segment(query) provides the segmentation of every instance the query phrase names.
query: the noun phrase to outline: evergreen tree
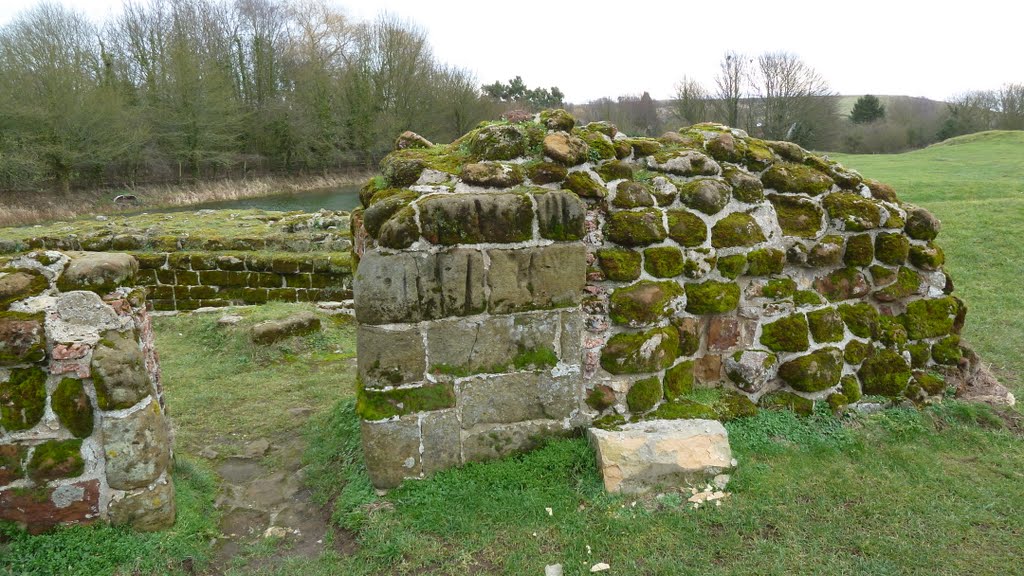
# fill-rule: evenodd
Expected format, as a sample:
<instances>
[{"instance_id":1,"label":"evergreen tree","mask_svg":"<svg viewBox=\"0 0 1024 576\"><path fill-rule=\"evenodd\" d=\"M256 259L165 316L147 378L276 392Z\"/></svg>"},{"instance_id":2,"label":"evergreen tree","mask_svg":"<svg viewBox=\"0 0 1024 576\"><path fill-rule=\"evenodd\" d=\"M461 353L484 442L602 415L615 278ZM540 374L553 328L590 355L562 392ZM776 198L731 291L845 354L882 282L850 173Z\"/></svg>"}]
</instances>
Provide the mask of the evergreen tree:
<instances>
[{"instance_id":1,"label":"evergreen tree","mask_svg":"<svg viewBox=\"0 0 1024 576\"><path fill-rule=\"evenodd\" d=\"M867 124L884 118L885 114L885 108L877 97L869 94L860 97L855 103L850 115L851 121L857 124Z\"/></svg>"}]
</instances>

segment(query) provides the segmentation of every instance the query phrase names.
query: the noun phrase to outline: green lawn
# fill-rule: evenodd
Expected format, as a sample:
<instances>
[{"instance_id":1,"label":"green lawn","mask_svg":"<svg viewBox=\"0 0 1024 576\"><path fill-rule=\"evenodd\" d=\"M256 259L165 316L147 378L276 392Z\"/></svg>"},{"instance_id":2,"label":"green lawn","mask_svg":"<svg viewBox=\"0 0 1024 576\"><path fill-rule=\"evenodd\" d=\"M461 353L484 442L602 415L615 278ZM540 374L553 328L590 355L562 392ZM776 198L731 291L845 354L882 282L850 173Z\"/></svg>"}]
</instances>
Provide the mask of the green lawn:
<instances>
[{"instance_id":1,"label":"green lawn","mask_svg":"<svg viewBox=\"0 0 1024 576\"><path fill-rule=\"evenodd\" d=\"M332 508L337 540L356 540L349 553L329 552L265 564L267 549L236 561L228 573L297 575L486 574L540 575L547 564L562 563L566 576L588 574L592 564L607 562L613 575L745 574L984 575L1024 574L1020 559L1024 544L1024 418L1019 411L996 411L951 401L921 411L902 409L838 420L826 411L804 419L787 412L769 412L727 424L739 465L722 506L690 507L679 492L636 499L604 495L590 449L582 438L554 441L532 454L445 472L378 497L365 476L352 397L354 328L347 321L326 321L324 333L257 350L247 343L244 327L262 318L290 313L291 305L247 309L242 326L233 329L217 328L215 315L181 316L156 320L168 402L177 426L182 522L163 535L135 535L106 528L70 529L36 540L8 528L0 530L0 573L46 574L50 558L82 557L94 562L76 573L157 574L206 570L214 488L191 456L212 439L232 447L258 436L285 438L305 429L307 481L319 501ZM1024 133L993 133L973 136L912 153L889 156L842 156L839 160L868 176L894 185L903 200L927 207L945 222L940 239L959 293L970 306L966 336L1021 397L1022 393L1024 317L1016 307L1024 298L1021 236L1024 232ZM288 410L308 406L316 412L305 427Z\"/></svg>"}]
</instances>

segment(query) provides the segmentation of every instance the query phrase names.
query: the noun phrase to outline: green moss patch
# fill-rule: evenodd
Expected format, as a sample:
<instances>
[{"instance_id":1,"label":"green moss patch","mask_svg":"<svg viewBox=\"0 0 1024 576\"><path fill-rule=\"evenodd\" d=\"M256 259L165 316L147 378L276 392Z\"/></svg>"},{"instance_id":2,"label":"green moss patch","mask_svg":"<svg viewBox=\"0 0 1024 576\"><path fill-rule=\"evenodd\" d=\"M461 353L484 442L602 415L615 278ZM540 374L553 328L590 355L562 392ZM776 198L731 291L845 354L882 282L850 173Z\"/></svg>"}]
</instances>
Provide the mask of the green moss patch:
<instances>
[{"instance_id":1,"label":"green moss patch","mask_svg":"<svg viewBox=\"0 0 1024 576\"><path fill-rule=\"evenodd\" d=\"M642 258L640 253L624 248L602 248L597 251L598 264L604 273L606 279L617 281L632 281L640 278Z\"/></svg>"},{"instance_id":2,"label":"green moss patch","mask_svg":"<svg viewBox=\"0 0 1024 576\"><path fill-rule=\"evenodd\" d=\"M452 383L427 384L423 386L412 388L402 388L384 391L366 389L358 382L356 412L364 420L379 420L418 412L439 410L455 406L455 394Z\"/></svg>"},{"instance_id":3,"label":"green moss patch","mask_svg":"<svg viewBox=\"0 0 1024 576\"><path fill-rule=\"evenodd\" d=\"M609 240L624 246L644 246L659 242L665 239L667 234L662 221L662 215L660 211L653 209L645 209L637 211L619 212L609 215L605 231Z\"/></svg>"},{"instance_id":4,"label":"green moss patch","mask_svg":"<svg viewBox=\"0 0 1024 576\"><path fill-rule=\"evenodd\" d=\"M617 160L611 160L604 163L597 167L596 171L601 178L607 182L615 180L632 180L633 176L634 170L631 164Z\"/></svg>"},{"instance_id":5,"label":"green moss patch","mask_svg":"<svg viewBox=\"0 0 1024 576\"><path fill-rule=\"evenodd\" d=\"M816 196L830 190L834 182L832 178L816 169L805 165L787 162L781 162L774 165L766 171L762 177L762 181L765 187L781 192L804 194Z\"/></svg>"},{"instance_id":6,"label":"green moss patch","mask_svg":"<svg viewBox=\"0 0 1024 576\"><path fill-rule=\"evenodd\" d=\"M509 160L522 156L527 152L528 144L527 131L520 126L509 124L493 124L477 130L468 135L467 144L470 153L476 157L488 160Z\"/></svg>"},{"instance_id":7,"label":"green moss patch","mask_svg":"<svg viewBox=\"0 0 1024 576\"><path fill-rule=\"evenodd\" d=\"M843 366L843 353L839 349L830 347L821 349L811 353L786 362L781 365L778 373L779 377L795 390L805 392L816 392L828 389L839 384Z\"/></svg>"},{"instance_id":8,"label":"green moss patch","mask_svg":"<svg viewBox=\"0 0 1024 576\"><path fill-rule=\"evenodd\" d=\"M747 255L748 268L746 273L751 276L766 276L776 274L781 274L785 265L785 253L780 250L772 248L764 248L750 251Z\"/></svg>"},{"instance_id":9,"label":"green moss patch","mask_svg":"<svg viewBox=\"0 0 1024 576\"><path fill-rule=\"evenodd\" d=\"M793 295L794 304L799 307L808 306L815 306L824 303L824 301L821 296L817 292L808 290L801 290L795 292Z\"/></svg>"},{"instance_id":10,"label":"green moss patch","mask_svg":"<svg viewBox=\"0 0 1024 576\"><path fill-rule=\"evenodd\" d=\"M945 258L943 250L930 241L926 246L915 245L910 247L908 252L910 262L915 266L923 270L930 271L936 271L940 269L945 262Z\"/></svg>"},{"instance_id":11,"label":"green moss patch","mask_svg":"<svg viewBox=\"0 0 1024 576\"><path fill-rule=\"evenodd\" d=\"M663 380L663 384L664 396L666 400L675 400L691 392L694 387L694 361L684 361L666 370Z\"/></svg>"},{"instance_id":12,"label":"green moss patch","mask_svg":"<svg viewBox=\"0 0 1024 576\"><path fill-rule=\"evenodd\" d=\"M844 320L837 310L833 308L824 308L824 309L808 312L807 317L808 325L812 336L817 343L836 342L843 340L845 332Z\"/></svg>"},{"instance_id":13,"label":"green moss patch","mask_svg":"<svg viewBox=\"0 0 1024 576\"><path fill-rule=\"evenodd\" d=\"M796 294L796 282L789 278L773 278L766 283L762 290L762 296L776 300L792 297Z\"/></svg>"},{"instance_id":14,"label":"green moss patch","mask_svg":"<svg viewBox=\"0 0 1024 576\"><path fill-rule=\"evenodd\" d=\"M739 286L731 282L706 281L702 283L687 283L685 289L687 297L686 310L693 314L715 314L727 312L734 309L738 306L740 295Z\"/></svg>"},{"instance_id":15,"label":"green moss patch","mask_svg":"<svg viewBox=\"0 0 1024 576\"><path fill-rule=\"evenodd\" d=\"M668 317L674 311L668 306L672 301L683 295L684 291L679 284L669 281L658 282L644 280L631 285L617 289L611 294L609 315L614 323L636 326L653 323Z\"/></svg>"},{"instance_id":16,"label":"green moss patch","mask_svg":"<svg viewBox=\"0 0 1024 576\"><path fill-rule=\"evenodd\" d=\"M922 368L926 366L931 356L930 352L931 348L927 342L920 342L916 343L912 343L905 346L906 351L910 352L911 358L911 366L914 368Z\"/></svg>"},{"instance_id":17,"label":"green moss patch","mask_svg":"<svg viewBox=\"0 0 1024 576\"><path fill-rule=\"evenodd\" d=\"M931 352L932 359L938 364L951 365L957 365L963 355L960 346L960 338L956 335L951 335L941 339L932 345Z\"/></svg>"},{"instance_id":18,"label":"green moss patch","mask_svg":"<svg viewBox=\"0 0 1024 576\"><path fill-rule=\"evenodd\" d=\"M907 259L910 248L910 243L908 238L900 233L883 233L878 234L876 238L875 245L876 258L883 263L893 265L902 265Z\"/></svg>"},{"instance_id":19,"label":"green moss patch","mask_svg":"<svg viewBox=\"0 0 1024 576\"><path fill-rule=\"evenodd\" d=\"M937 396L942 395L946 391L947 385L945 381L940 375L933 372L928 372L920 370L914 370L912 373L914 382L917 386L931 396Z\"/></svg>"},{"instance_id":20,"label":"green moss patch","mask_svg":"<svg viewBox=\"0 0 1024 576\"><path fill-rule=\"evenodd\" d=\"M883 315L879 317L878 340L887 347L897 349L901 349L907 342L907 333L905 328L897 318Z\"/></svg>"},{"instance_id":21,"label":"green moss patch","mask_svg":"<svg viewBox=\"0 0 1024 576\"><path fill-rule=\"evenodd\" d=\"M566 179L568 175L568 171L566 167L560 164L552 162L541 161L529 163L525 167L527 176L532 183L539 185L561 182Z\"/></svg>"},{"instance_id":22,"label":"green moss patch","mask_svg":"<svg viewBox=\"0 0 1024 576\"><path fill-rule=\"evenodd\" d=\"M666 213L668 225L668 235L672 240L685 247L696 247L701 245L706 241L708 233L707 225L700 217L686 210L668 210Z\"/></svg>"},{"instance_id":23,"label":"green moss patch","mask_svg":"<svg viewBox=\"0 0 1024 576\"><path fill-rule=\"evenodd\" d=\"M874 261L874 248L871 236L866 234L861 234L849 237L846 244L843 259L844 263L848 266L868 266Z\"/></svg>"},{"instance_id":24,"label":"green moss patch","mask_svg":"<svg viewBox=\"0 0 1024 576\"><path fill-rule=\"evenodd\" d=\"M84 462L81 455L82 439L77 439L60 441L47 441L37 446L29 463L27 469L29 477L36 482L44 482L57 479L77 477L84 472Z\"/></svg>"},{"instance_id":25,"label":"green moss patch","mask_svg":"<svg viewBox=\"0 0 1024 576\"><path fill-rule=\"evenodd\" d=\"M911 370L901 355L891 349L882 349L865 360L857 374L865 394L895 397L901 394L907 386L911 376Z\"/></svg>"},{"instance_id":26,"label":"green moss patch","mask_svg":"<svg viewBox=\"0 0 1024 576\"><path fill-rule=\"evenodd\" d=\"M799 352L807 350L809 346L807 319L804 314L795 314L772 322L762 324L762 333L759 342L771 350L778 352Z\"/></svg>"},{"instance_id":27,"label":"green moss patch","mask_svg":"<svg viewBox=\"0 0 1024 576\"><path fill-rule=\"evenodd\" d=\"M701 324L698 320L691 318L674 316L671 320L672 324L678 331L680 341L679 356L691 356L697 352L700 346L701 338Z\"/></svg>"},{"instance_id":28,"label":"green moss patch","mask_svg":"<svg viewBox=\"0 0 1024 576\"><path fill-rule=\"evenodd\" d=\"M74 378L63 378L51 398L51 405L54 412L58 417L63 425L77 438L84 438L92 434L94 423L94 414L89 398L85 393L82 381Z\"/></svg>"},{"instance_id":29,"label":"green moss patch","mask_svg":"<svg viewBox=\"0 0 1024 576\"><path fill-rule=\"evenodd\" d=\"M587 392L586 401L587 405L598 412L602 412L616 403L616 397L614 392L609 386L603 385L599 385Z\"/></svg>"},{"instance_id":30,"label":"green moss patch","mask_svg":"<svg viewBox=\"0 0 1024 576\"><path fill-rule=\"evenodd\" d=\"M634 413L641 413L646 412L651 409L661 400L662 394L661 385L657 377L652 377L633 382L627 394L626 399L627 405L630 411Z\"/></svg>"},{"instance_id":31,"label":"green moss patch","mask_svg":"<svg viewBox=\"0 0 1024 576\"><path fill-rule=\"evenodd\" d=\"M685 205L710 215L720 212L728 203L731 197L731 186L722 180L703 178L678 185L680 198Z\"/></svg>"},{"instance_id":32,"label":"green moss patch","mask_svg":"<svg viewBox=\"0 0 1024 576\"><path fill-rule=\"evenodd\" d=\"M868 343L863 342L856 340L851 340L846 346L844 350L844 360L851 365L857 365L864 361L873 351L872 346Z\"/></svg>"},{"instance_id":33,"label":"green moss patch","mask_svg":"<svg viewBox=\"0 0 1024 576\"><path fill-rule=\"evenodd\" d=\"M953 328L954 320L959 308L956 300L952 297L947 296L942 298L917 300L908 304L906 313L900 316L911 340L939 337L950 333Z\"/></svg>"},{"instance_id":34,"label":"green moss patch","mask_svg":"<svg viewBox=\"0 0 1024 576\"><path fill-rule=\"evenodd\" d=\"M602 368L613 374L632 374L654 372L670 367L675 360L679 344L678 332L673 328L659 328L644 332L634 333L620 333L611 337L602 351L600 361Z\"/></svg>"},{"instance_id":35,"label":"green moss patch","mask_svg":"<svg viewBox=\"0 0 1024 576\"><path fill-rule=\"evenodd\" d=\"M671 278L679 275L683 273L684 258L682 252L677 248L670 246L655 247L644 249L644 269L653 276L661 278Z\"/></svg>"},{"instance_id":36,"label":"green moss patch","mask_svg":"<svg viewBox=\"0 0 1024 576\"><path fill-rule=\"evenodd\" d=\"M846 397L847 401L851 403L857 402L862 396L859 383L856 377L852 375L844 375L841 379L841 388L842 395Z\"/></svg>"},{"instance_id":37,"label":"green moss patch","mask_svg":"<svg viewBox=\"0 0 1024 576\"><path fill-rule=\"evenodd\" d=\"M31 270L7 268L0 270L0 302L0 308L4 308L13 302L38 295L49 286L48 280L39 272Z\"/></svg>"},{"instance_id":38,"label":"green moss patch","mask_svg":"<svg viewBox=\"0 0 1024 576\"><path fill-rule=\"evenodd\" d=\"M814 238L821 231L823 211L811 201L795 196L790 196L775 194L768 194L767 197L770 203L774 206L778 223L784 235L807 238Z\"/></svg>"},{"instance_id":39,"label":"green moss patch","mask_svg":"<svg viewBox=\"0 0 1024 576\"><path fill-rule=\"evenodd\" d=\"M729 183L733 189L732 193L733 197L742 202L753 204L759 203L764 200L763 185L758 177L745 171L738 167L733 165L727 165L723 167L723 176Z\"/></svg>"},{"instance_id":40,"label":"green moss patch","mask_svg":"<svg viewBox=\"0 0 1024 576\"><path fill-rule=\"evenodd\" d=\"M451 245L487 242L504 243L521 242L533 238L533 205L527 195L516 193L482 194L431 196L420 201L419 210L423 236L433 244Z\"/></svg>"},{"instance_id":41,"label":"green moss patch","mask_svg":"<svg viewBox=\"0 0 1024 576\"><path fill-rule=\"evenodd\" d=\"M843 304L838 307L839 312L847 326L854 335L863 338L876 338L878 330L879 314L876 308L869 304L865 303L858 303L856 304Z\"/></svg>"},{"instance_id":42,"label":"green moss patch","mask_svg":"<svg viewBox=\"0 0 1024 576\"><path fill-rule=\"evenodd\" d=\"M747 259L746 255L742 253L728 256L719 257L717 261L717 267L721 275L729 279L734 279L740 276L746 271Z\"/></svg>"},{"instance_id":43,"label":"green moss patch","mask_svg":"<svg viewBox=\"0 0 1024 576\"><path fill-rule=\"evenodd\" d=\"M736 212L729 215L720 220L712 227L711 236L711 243L716 248L741 247L753 246L766 240L763 232L755 220L748 214Z\"/></svg>"},{"instance_id":44,"label":"green moss patch","mask_svg":"<svg viewBox=\"0 0 1024 576\"><path fill-rule=\"evenodd\" d=\"M42 368L34 368L12 369L7 380L0 383L0 424L5 429L10 432L30 429L38 423L44 414L47 393L45 388L46 374Z\"/></svg>"},{"instance_id":45,"label":"green moss patch","mask_svg":"<svg viewBox=\"0 0 1024 576\"><path fill-rule=\"evenodd\" d=\"M939 221L936 217L926 210L918 207L908 206L907 213L907 218L904 229L909 236L914 239L919 240L932 241L938 234L941 226Z\"/></svg>"},{"instance_id":46,"label":"green moss patch","mask_svg":"<svg viewBox=\"0 0 1024 576\"><path fill-rule=\"evenodd\" d=\"M842 222L846 231L864 231L874 229L881 226L882 213L876 201L862 197L858 194L850 192L836 192L826 196L823 201L823 205L831 218Z\"/></svg>"},{"instance_id":47,"label":"green moss patch","mask_svg":"<svg viewBox=\"0 0 1024 576\"><path fill-rule=\"evenodd\" d=\"M726 422L741 418L747 418L756 416L758 412L757 405L747 397L741 394L733 393L725 395L714 404L713 408L719 420Z\"/></svg>"}]
</instances>

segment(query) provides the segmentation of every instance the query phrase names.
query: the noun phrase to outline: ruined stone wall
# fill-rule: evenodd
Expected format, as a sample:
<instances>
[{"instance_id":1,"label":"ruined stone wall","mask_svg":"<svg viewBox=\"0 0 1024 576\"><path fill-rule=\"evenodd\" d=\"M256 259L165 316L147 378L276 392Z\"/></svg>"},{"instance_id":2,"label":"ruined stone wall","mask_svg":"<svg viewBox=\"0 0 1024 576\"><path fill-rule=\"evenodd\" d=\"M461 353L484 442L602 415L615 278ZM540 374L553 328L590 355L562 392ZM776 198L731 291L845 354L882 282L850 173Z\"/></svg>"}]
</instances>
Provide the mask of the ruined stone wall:
<instances>
[{"instance_id":1,"label":"ruined stone wall","mask_svg":"<svg viewBox=\"0 0 1024 576\"><path fill-rule=\"evenodd\" d=\"M148 288L149 308L160 311L265 303L269 301L294 302L336 301L352 298L349 229L349 213L323 210L316 213L281 213L254 211L233 212L202 210L195 213L132 216L100 221L85 220L55 225L41 231L34 227L2 231L7 238L0 238L0 253L22 253L29 250L50 250L130 253L138 259L140 269L136 277L137 284Z\"/></svg>"},{"instance_id":2,"label":"ruined stone wall","mask_svg":"<svg viewBox=\"0 0 1024 576\"><path fill-rule=\"evenodd\" d=\"M131 288L139 264L128 254L63 253L54 251L35 251L0 263L0 519L14 521L36 534L60 524L84 524L102 520L150 531L172 525L175 512L170 466L171 440L165 419L159 367L143 290Z\"/></svg>"},{"instance_id":3,"label":"ruined stone wall","mask_svg":"<svg viewBox=\"0 0 1024 576\"><path fill-rule=\"evenodd\" d=\"M656 138L628 138L606 122L580 126L564 110L483 125L450 145L435 146L406 133L361 194L365 210L353 214L355 250L363 255L355 281L357 318L362 325L359 348L365 443L373 477L380 486L473 458L475 415L486 412L489 423L533 422L546 406L567 406L568 397L541 391L559 381L563 366L581 366L586 410L564 422L610 427L642 419L739 418L763 408L789 408L808 414L819 401L837 410L868 397L924 402L941 395L966 369L959 336L966 310L944 272L942 250L933 243L940 223L925 210L900 202L892 189L790 143L762 141L721 125L701 124ZM578 283L582 317L572 308L579 332L563 331L558 367L523 386L495 385L481 402L470 383L487 366L461 360L452 369L439 359L467 349L515 350L516 318L494 324L493 316L528 308L550 308L534 266L567 245L554 268L565 288ZM436 407L449 411L461 435L432 436ZM479 329L439 333L440 318L471 315ZM413 400L407 388L444 390L439 406ZM714 403L698 403L690 394L695 387L722 388L724 393ZM487 455L498 455L523 446L501 439ZM395 408L381 413L365 410L371 396ZM403 355L384 358L380 350L401 350ZM539 403L531 410L523 410L523 397Z\"/></svg>"}]
</instances>

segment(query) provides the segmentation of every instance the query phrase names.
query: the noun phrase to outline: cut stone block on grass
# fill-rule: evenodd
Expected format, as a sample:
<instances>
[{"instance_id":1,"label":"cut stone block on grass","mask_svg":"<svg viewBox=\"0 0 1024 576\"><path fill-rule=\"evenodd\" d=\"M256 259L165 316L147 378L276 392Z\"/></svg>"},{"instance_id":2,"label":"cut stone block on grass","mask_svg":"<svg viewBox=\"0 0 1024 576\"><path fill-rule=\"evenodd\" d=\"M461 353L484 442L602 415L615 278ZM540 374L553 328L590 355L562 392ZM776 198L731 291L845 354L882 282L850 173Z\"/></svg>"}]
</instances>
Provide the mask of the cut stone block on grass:
<instances>
[{"instance_id":1,"label":"cut stone block on grass","mask_svg":"<svg viewBox=\"0 0 1024 576\"><path fill-rule=\"evenodd\" d=\"M677 485L705 481L735 466L726 429L719 421L692 419L688 420L654 420L625 424L618 430L588 429L588 436L596 455L606 491L613 493L628 493L633 494L649 492L660 486Z\"/></svg>"}]
</instances>

